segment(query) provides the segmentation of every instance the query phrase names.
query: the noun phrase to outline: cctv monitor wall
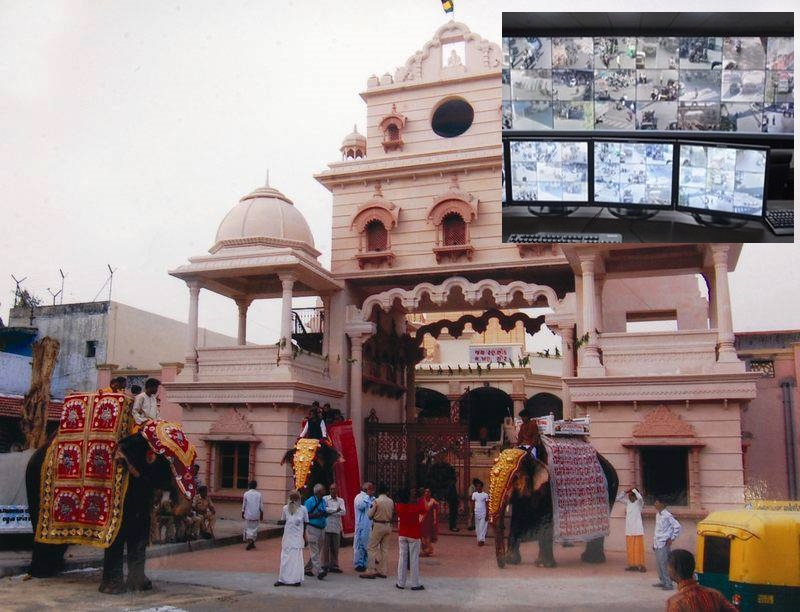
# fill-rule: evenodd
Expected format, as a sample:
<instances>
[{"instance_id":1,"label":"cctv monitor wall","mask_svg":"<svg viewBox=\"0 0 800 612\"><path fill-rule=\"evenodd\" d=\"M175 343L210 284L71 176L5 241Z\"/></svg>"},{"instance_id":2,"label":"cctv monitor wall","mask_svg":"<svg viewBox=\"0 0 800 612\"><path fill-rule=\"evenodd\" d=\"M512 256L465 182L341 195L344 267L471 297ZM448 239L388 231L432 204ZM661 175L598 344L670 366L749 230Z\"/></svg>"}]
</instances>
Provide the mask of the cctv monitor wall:
<instances>
[{"instance_id":1,"label":"cctv monitor wall","mask_svg":"<svg viewBox=\"0 0 800 612\"><path fill-rule=\"evenodd\" d=\"M680 143L679 148L678 199L678 210L707 214L717 217L730 217L752 219L761 219L764 213L766 196L766 175L768 148L729 146L707 143Z\"/></svg>"},{"instance_id":2,"label":"cctv monitor wall","mask_svg":"<svg viewBox=\"0 0 800 612\"><path fill-rule=\"evenodd\" d=\"M503 39L503 129L516 131L657 130L703 131L772 134L792 134L794 109L793 37L767 37L703 36L683 36L507 37Z\"/></svg>"},{"instance_id":3,"label":"cctv monitor wall","mask_svg":"<svg viewBox=\"0 0 800 612\"><path fill-rule=\"evenodd\" d=\"M650 141L608 141L596 140L593 149L594 204L599 206L627 208L652 209L667 209L673 207L674 177L673 173L675 148L673 143Z\"/></svg>"},{"instance_id":4,"label":"cctv monitor wall","mask_svg":"<svg viewBox=\"0 0 800 612\"><path fill-rule=\"evenodd\" d=\"M584 140L549 140L513 140L509 142L511 201L516 204L551 206L572 206L588 203L590 170L589 159L589 142Z\"/></svg>"}]
</instances>

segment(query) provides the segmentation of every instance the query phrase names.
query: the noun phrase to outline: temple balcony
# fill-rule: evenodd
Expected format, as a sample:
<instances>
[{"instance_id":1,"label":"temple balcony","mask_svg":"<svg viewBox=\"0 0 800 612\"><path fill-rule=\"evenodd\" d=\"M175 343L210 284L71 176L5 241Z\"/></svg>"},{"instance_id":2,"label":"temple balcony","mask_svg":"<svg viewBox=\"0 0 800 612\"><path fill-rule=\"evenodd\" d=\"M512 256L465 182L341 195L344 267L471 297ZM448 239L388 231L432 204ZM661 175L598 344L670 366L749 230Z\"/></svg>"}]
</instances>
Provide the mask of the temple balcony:
<instances>
[{"instance_id":1,"label":"temple balcony","mask_svg":"<svg viewBox=\"0 0 800 612\"><path fill-rule=\"evenodd\" d=\"M606 372L608 376L624 375L628 376L633 375L646 376L665 375L706 374L715 373L717 363L716 348L718 337L717 330L690 330L682 331L634 333L602 333L598 339Z\"/></svg>"}]
</instances>

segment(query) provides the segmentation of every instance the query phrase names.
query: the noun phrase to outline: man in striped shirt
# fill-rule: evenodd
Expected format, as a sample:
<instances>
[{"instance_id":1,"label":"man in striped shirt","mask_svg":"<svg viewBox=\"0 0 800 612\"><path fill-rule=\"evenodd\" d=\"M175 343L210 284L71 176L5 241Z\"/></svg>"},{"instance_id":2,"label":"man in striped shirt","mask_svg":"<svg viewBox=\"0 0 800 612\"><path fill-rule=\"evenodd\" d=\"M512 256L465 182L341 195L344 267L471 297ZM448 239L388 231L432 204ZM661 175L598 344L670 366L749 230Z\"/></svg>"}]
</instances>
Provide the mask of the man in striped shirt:
<instances>
[{"instance_id":1,"label":"man in striped shirt","mask_svg":"<svg viewBox=\"0 0 800 612\"><path fill-rule=\"evenodd\" d=\"M717 590L701 586L697 582L693 577L695 568L695 559L691 552L681 549L675 549L668 554L668 569L670 578L678 584L678 592L667 600L666 612L734 612L738 610Z\"/></svg>"}]
</instances>

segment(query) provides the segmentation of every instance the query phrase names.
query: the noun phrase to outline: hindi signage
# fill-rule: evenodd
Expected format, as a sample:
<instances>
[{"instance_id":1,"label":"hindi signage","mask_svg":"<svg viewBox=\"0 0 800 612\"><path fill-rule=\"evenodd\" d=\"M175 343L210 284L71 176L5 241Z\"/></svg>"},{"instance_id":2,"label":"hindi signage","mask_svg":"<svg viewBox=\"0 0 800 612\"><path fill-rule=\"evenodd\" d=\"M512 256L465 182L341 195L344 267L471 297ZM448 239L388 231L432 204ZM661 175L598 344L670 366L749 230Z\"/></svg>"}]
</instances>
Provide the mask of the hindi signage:
<instances>
[{"instance_id":1,"label":"hindi signage","mask_svg":"<svg viewBox=\"0 0 800 612\"><path fill-rule=\"evenodd\" d=\"M517 347L511 346L489 346L475 345L469 347L469 359L470 363L498 363L502 362L506 363L511 360L517 358Z\"/></svg>"},{"instance_id":2,"label":"hindi signage","mask_svg":"<svg viewBox=\"0 0 800 612\"><path fill-rule=\"evenodd\" d=\"M19 505L2 505L0 508L0 533L32 533L32 526L29 513L27 506Z\"/></svg>"}]
</instances>

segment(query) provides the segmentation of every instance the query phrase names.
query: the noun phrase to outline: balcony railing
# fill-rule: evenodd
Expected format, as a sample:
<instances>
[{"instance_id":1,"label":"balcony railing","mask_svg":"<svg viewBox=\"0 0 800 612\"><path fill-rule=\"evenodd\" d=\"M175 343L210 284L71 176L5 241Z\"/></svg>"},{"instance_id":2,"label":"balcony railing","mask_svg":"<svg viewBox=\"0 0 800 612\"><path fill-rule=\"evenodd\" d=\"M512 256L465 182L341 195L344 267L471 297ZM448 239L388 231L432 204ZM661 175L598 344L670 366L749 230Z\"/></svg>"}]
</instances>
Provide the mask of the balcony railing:
<instances>
[{"instance_id":1,"label":"balcony railing","mask_svg":"<svg viewBox=\"0 0 800 612\"><path fill-rule=\"evenodd\" d=\"M604 365L608 375L675 375L709 373L714 370L716 361L716 346L718 337L716 330L691 330L689 331L633 333L602 333L599 340Z\"/></svg>"},{"instance_id":2,"label":"balcony railing","mask_svg":"<svg viewBox=\"0 0 800 612\"><path fill-rule=\"evenodd\" d=\"M321 356L302 353L292 356L279 356L279 346L237 346L225 347L197 348L197 382L257 382L302 381L321 385L327 381L327 363Z\"/></svg>"}]
</instances>

